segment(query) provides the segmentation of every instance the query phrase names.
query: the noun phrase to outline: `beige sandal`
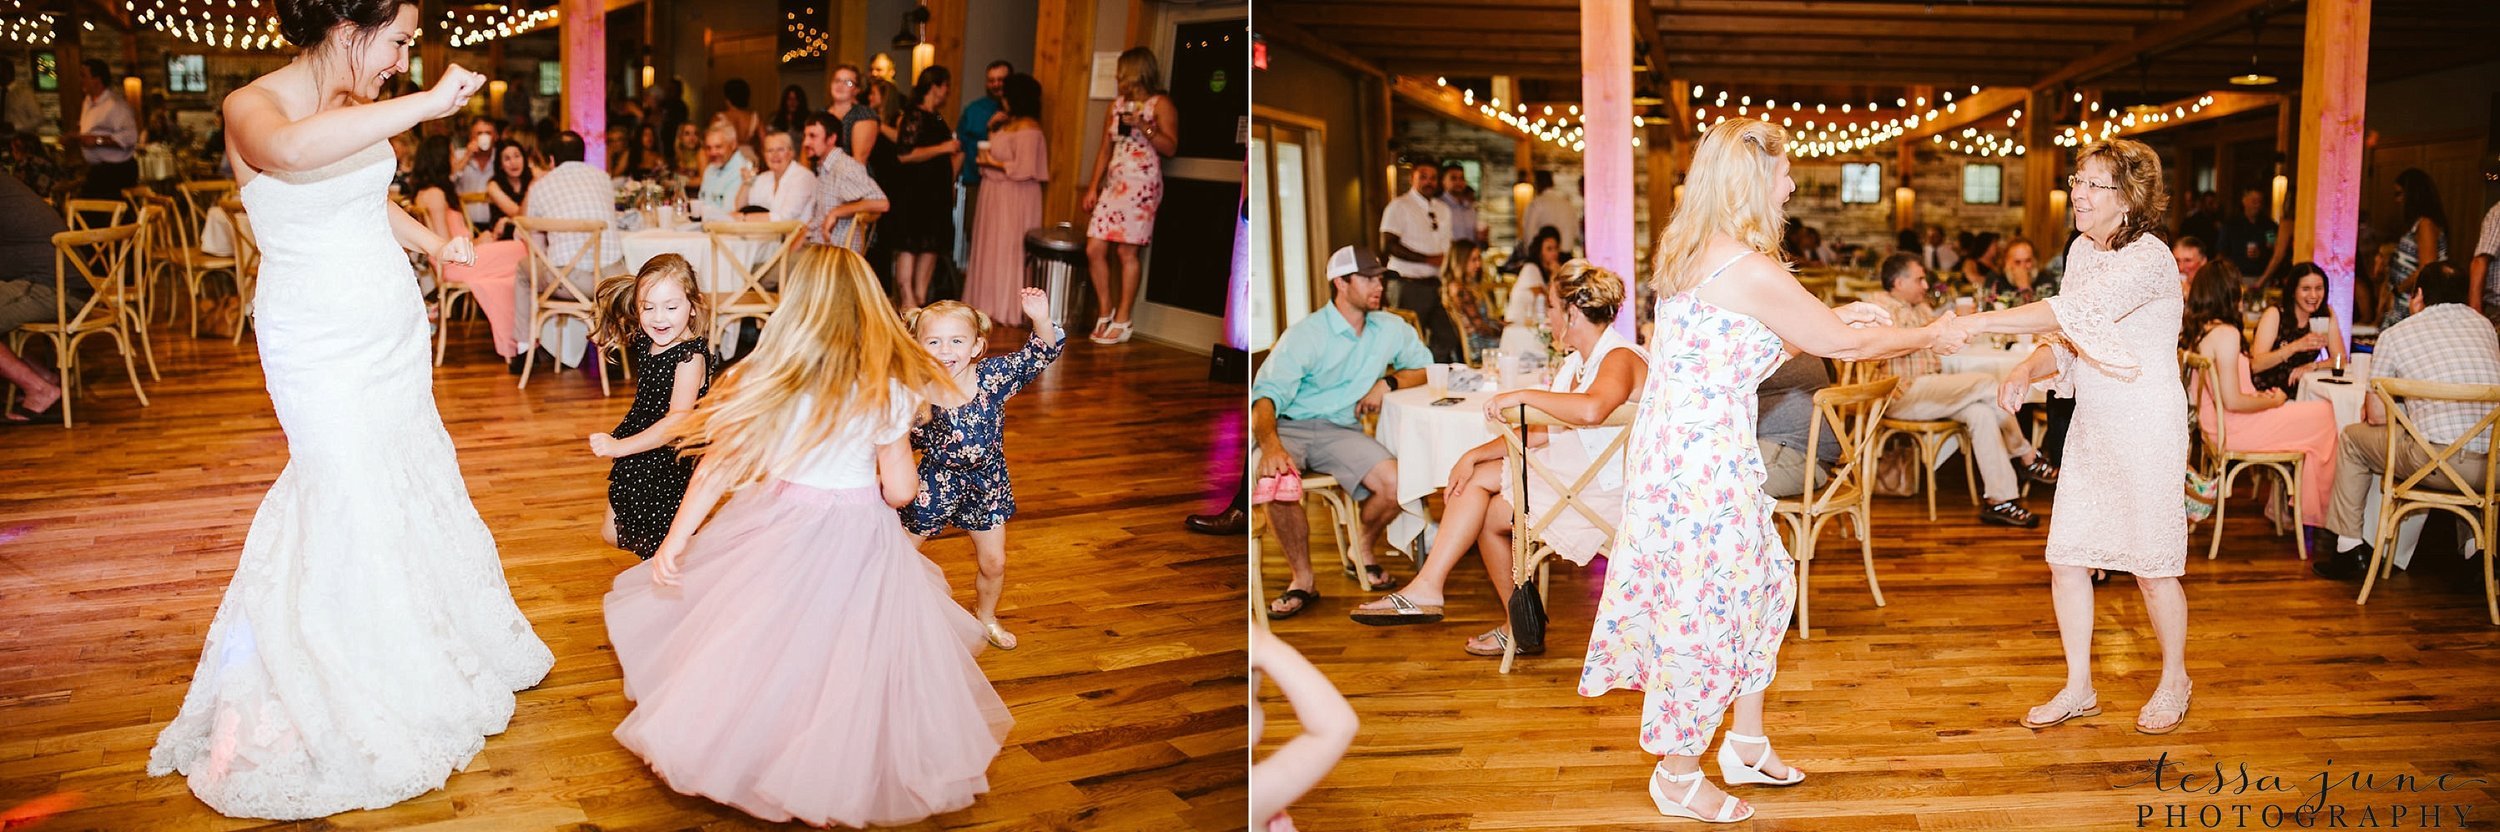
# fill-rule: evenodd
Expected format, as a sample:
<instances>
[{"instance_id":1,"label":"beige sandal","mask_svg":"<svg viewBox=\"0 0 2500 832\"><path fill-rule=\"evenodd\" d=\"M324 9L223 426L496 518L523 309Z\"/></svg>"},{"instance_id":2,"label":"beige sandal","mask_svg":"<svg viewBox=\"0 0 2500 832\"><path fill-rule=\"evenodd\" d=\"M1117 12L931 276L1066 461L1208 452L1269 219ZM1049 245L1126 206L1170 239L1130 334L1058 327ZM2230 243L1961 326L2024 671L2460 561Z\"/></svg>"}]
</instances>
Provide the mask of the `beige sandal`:
<instances>
[{"instance_id":1,"label":"beige sandal","mask_svg":"<svg viewBox=\"0 0 2500 832\"><path fill-rule=\"evenodd\" d=\"M987 643L1004 651L1011 651L1016 649L1020 642L1009 641L1015 637L994 620L985 624Z\"/></svg>"},{"instance_id":2,"label":"beige sandal","mask_svg":"<svg viewBox=\"0 0 2500 832\"><path fill-rule=\"evenodd\" d=\"M2024 727L2035 729L2041 729L2054 726L2075 718L2100 715L2101 710L2097 703L2097 694L2089 691L2080 695L2074 695L2062 688L2059 693L2046 703L2033 710L2044 708L2055 709L2055 718L2035 721L2028 713L2020 722Z\"/></svg>"},{"instance_id":3,"label":"beige sandal","mask_svg":"<svg viewBox=\"0 0 2500 832\"><path fill-rule=\"evenodd\" d=\"M2184 722L2184 718L2189 708L2192 689L2192 681L2176 689L2159 688L2139 712L2135 727L2141 733L2149 735L2161 735L2176 731ZM2147 717L2153 715L2167 715L2171 718L2159 728L2148 727Z\"/></svg>"}]
</instances>

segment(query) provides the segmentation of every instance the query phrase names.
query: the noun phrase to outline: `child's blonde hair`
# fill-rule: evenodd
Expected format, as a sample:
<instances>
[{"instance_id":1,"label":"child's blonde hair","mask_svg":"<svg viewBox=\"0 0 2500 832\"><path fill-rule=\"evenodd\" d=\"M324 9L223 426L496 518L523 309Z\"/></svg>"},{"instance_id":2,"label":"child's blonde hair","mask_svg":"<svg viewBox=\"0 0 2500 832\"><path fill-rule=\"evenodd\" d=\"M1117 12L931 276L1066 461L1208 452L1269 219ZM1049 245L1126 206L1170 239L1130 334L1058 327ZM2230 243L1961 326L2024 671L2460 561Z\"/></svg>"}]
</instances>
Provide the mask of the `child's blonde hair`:
<instances>
[{"instance_id":1,"label":"child's blonde hair","mask_svg":"<svg viewBox=\"0 0 2500 832\"><path fill-rule=\"evenodd\" d=\"M915 338L920 334L923 323L942 317L960 318L973 328L977 336L986 339L993 323L987 314L978 309L954 300L943 300L914 310L906 314L903 319L904 326Z\"/></svg>"},{"instance_id":2,"label":"child's blonde hair","mask_svg":"<svg viewBox=\"0 0 2500 832\"><path fill-rule=\"evenodd\" d=\"M597 311L592 339L604 348L623 356L640 327L639 306L647 282L672 280L677 282L689 301L688 336L700 338L711 329L713 309L709 295L701 289L691 264L683 257L674 253L664 253L649 260L637 274L612 276L599 281L594 293L594 307Z\"/></svg>"},{"instance_id":3,"label":"child's blonde hair","mask_svg":"<svg viewBox=\"0 0 2500 832\"><path fill-rule=\"evenodd\" d=\"M847 248L820 246L801 250L784 280L782 300L751 354L729 368L691 414L683 444L688 454L703 457L703 470L734 488L779 477L847 423L881 418L893 408L895 390L917 402L957 393L956 385L927 351L916 344L895 316L866 261ZM802 415L798 406L802 397L813 398L813 409Z\"/></svg>"}]
</instances>

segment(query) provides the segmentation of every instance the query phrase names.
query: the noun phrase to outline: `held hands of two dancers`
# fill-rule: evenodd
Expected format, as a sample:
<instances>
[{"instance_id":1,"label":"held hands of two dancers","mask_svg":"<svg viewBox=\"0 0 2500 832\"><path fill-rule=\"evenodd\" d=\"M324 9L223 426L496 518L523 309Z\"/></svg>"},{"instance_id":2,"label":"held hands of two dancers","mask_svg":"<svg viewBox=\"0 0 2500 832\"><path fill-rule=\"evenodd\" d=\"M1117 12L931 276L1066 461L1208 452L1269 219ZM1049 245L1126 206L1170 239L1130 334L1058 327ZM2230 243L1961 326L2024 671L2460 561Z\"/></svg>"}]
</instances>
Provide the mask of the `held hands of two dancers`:
<instances>
[{"instance_id":1,"label":"held hands of two dancers","mask_svg":"<svg viewBox=\"0 0 2500 832\"><path fill-rule=\"evenodd\" d=\"M1947 311L1922 329L1929 337L1927 349L1941 355L1955 354L1964 348L1976 329L1970 320L1957 318L1952 311ZM1833 314L1850 327L1889 327L1895 324L1888 310L1863 300L1833 308Z\"/></svg>"}]
</instances>

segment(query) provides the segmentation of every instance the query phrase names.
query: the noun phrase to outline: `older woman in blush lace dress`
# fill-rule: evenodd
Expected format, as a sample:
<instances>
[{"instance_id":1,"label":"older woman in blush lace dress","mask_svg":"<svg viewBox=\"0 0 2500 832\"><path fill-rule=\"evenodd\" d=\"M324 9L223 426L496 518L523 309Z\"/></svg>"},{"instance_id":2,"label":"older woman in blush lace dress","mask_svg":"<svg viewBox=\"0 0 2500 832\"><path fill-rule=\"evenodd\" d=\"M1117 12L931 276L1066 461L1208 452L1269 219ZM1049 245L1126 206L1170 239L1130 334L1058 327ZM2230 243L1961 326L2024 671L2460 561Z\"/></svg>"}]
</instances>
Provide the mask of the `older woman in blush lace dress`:
<instances>
[{"instance_id":1,"label":"older woman in blush lace dress","mask_svg":"<svg viewBox=\"0 0 2500 832\"><path fill-rule=\"evenodd\" d=\"M2089 672L2093 621L2093 570L2122 571L2135 575L2161 648L2161 680L2135 721L2138 731L2155 735L2177 730L2187 712L2191 687L2183 658L2188 613L2179 577L2185 571L2187 528L2181 489L2188 455L2186 396L2174 358L2184 317L2181 287L2172 253L2152 234L2167 203L2158 155L2141 143L2121 139L2092 144L2081 151L2070 183L2077 238L2070 246L2061 295L2052 299L1961 320L1971 333L2050 334L2049 341L2010 373L1999 394L2002 407L2018 408L2029 386L2044 381L2077 402L2046 548L2055 612L2068 671L2064 689L2026 715L2022 724L2037 729L2101 713Z\"/></svg>"}]
</instances>

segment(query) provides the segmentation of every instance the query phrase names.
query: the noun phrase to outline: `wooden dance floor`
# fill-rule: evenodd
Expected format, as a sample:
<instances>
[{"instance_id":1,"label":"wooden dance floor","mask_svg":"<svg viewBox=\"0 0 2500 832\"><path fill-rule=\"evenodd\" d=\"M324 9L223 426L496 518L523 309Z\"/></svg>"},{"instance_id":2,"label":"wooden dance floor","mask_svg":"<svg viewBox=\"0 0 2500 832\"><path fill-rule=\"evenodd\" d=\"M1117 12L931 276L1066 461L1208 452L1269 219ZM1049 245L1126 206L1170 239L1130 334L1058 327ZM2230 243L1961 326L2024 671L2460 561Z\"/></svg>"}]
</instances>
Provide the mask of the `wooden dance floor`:
<instances>
[{"instance_id":1,"label":"wooden dance floor","mask_svg":"<svg viewBox=\"0 0 2500 832\"><path fill-rule=\"evenodd\" d=\"M1798 787L1737 786L1758 814L1740 830L2491 828L2500 823L2500 632L2486 615L2479 565L2424 545L2411 570L2379 585L2366 607L2353 604L2358 585L2314 578L2288 538L2274 538L2243 487L2219 561L2203 557L2208 539L2199 526L2184 583L2190 607L2191 711L2176 734L2146 737L2131 726L2160 673L2157 646L2131 579L2121 576L2097 589L2096 682L2104 714L2035 733L2017 721L2060 687L2064 674L2041 554L2045 533L1980 524L1953 465L1932 524L1920 499L1879 499L1875 527L1878 574L1888 607L1873 605L1854 541L1829 532L1812 574L1812 638L1789 634L1767 702L1769 732L1784 759L1810 773ZM1303 829L1364 830L1705 828L1659 817L1644 788L1654 758L1637 745L1641 694L1621 690L1593 700L1574 691L1603 579L1602 560L1585 569L1556 566L1546 655L1522 658L1512 675L1462 652L1462 641L1501 623L1488 581L1473 555L1458 566L1443 624L1394 627L1359 626L1344 616L1366 594L1336 570L1325 525L1315 531L1323 598L1308 613L1272 626L1333 680L1363 720L1354 746L1330 776L1291 810ZM1257 693L1271 720L1257 750L1262 757L1298 730L1273 683ZM1282 592L1288 571L1272 536L1261 542L1266 591ZM2322 772L2333 786L2310 824L2279 814L2316 800ZM2164 791L2148 782L2165 753ZM2027 502L2037 512L2051 509L2044 492ZM1413 574L1402 558L1390 567L1401 579ZM2231 777L2215 794L2217 764ZM1704 766L1719 783L1715 755Z\"/></svg>"},{"instance_id":2,"label":"wooden dance floor","mask_svg":"<svg viewBox=\"0 0 2500 832\"><path fill-rule=\"evenodd\" d=\"M146 778L143 769L156 734L175 714L258 502L287 460L251 341L195 340L159 325L155 345L164 380L147 385L153 407L139 408L109 348L90 346L92 396L80 402L74 431L53 425L0 428L0 743L0 812L51 795L76 806L33 827L48 830L183 830L385 828L508 830L654 830L770 828L735 810L670 792L609 734L628 711L600 610L613 575L637 561L598 540L609 463L590 454L585 437L614 427L633 397L630 385L605 398L586 371L539 375L522 391L487 347L483 324L456 325L452 358L436 375L436 392L476 505L496 537L515 598L557 657L548 679L520 695L516 717L447 787L387 809L292 825L222 818L193 797L180 777ZM1233 829L1246 814L1242 539L1190 535L1181 517L1223 505L1237 481L1242 387L1206 382L1206 358L1148 343L1099 348L1078 336L1042 379L1011 402L1007 439L1022 513L1011 526L1008 589L1000 614L1023 646L979 659L1017 719L980 802L921 829ZM963 604L972 603L974 567L969 540L959 531L928 544Z\"/></svg>"}]
</instances>

